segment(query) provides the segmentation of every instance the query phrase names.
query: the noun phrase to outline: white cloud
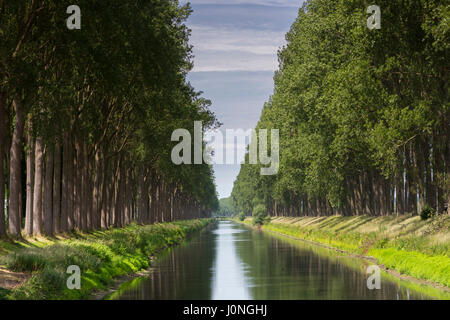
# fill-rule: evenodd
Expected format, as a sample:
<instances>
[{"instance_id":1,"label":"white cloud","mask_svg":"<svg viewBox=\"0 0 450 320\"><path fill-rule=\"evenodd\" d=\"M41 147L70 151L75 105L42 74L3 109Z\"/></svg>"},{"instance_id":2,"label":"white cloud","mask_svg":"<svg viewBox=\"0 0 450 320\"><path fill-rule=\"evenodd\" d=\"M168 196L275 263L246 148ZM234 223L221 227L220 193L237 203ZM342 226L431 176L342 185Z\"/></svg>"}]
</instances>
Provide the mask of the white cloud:
<instances>
[{"instance_id":1,"label":"white cloud","mask_svg":"<svg viewBox=\"0 0 450 320\"><path fill-rule=\"evenodd\" d=\"M201 4L222 5L238 5L242 4L261 5L274 6L295 7L299 7L302 1L298 0L191 0L189 1L183 1L185 2L189 2L195 5Z\"/></svg>"},{"instance_id":2,"label":"white cloud","mask_svg":"<svg viewBox=\"0 0 450 320\"><path fill-rule=\"evenodd\" d=\"M277 49L284 44L284 32L248 29L239 29L197 26L191 26L192 34L190 42L194 47L194 55L195 55L193 72L218 71L272 71L276 70L278 66L277 57Z\"/></svg>"},{"instance_id":3,"label":"white cloud","mask_svg":"<svg viewBox=\"0 0 450 320\"><path fill-rule=\"evenodd\" d=\"M200 52L196 54L194 65L192 72L210 72L243 71L247 71L251 72L262 71L272 71L276 70L277 66L276 58L271 55L259 55L243 54L235 52Z\"/></svg>"},{"instance_id":4,"label":"white cloud","mask_svg":"<svg viewBox=\"0 0 450 320\"><path fill-rule=\"evenodd\" d=\"M191 26L192 31L191 42L197 50L231 51L236 51L247 52L255 54L272 54L276 53L278 48L283 42L285 32L244 29L215 28L203 26L195 26Z\"/></svg>"}]
</instances>

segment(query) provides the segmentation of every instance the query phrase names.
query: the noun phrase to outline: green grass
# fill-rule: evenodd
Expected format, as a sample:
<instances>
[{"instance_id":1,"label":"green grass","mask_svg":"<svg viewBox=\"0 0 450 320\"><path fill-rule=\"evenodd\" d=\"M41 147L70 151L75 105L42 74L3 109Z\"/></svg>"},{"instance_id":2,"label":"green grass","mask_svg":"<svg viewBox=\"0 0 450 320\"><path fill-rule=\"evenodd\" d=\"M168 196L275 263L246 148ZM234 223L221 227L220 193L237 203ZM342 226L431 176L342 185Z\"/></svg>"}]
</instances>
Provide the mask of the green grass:
<instances>
[{"instance_id":1,"label":"green grass","mask_svg":"<svg viewBox=\"0 0 450 320\"><path fill-rule=\"evenodd\" d=\"M282 233L274 233L272 237L283 238L284 236L284 241L288 242L297 247L303 250L307 248L315 253L314 254L321 257L335 262L336 263L343 263L347 267L357 272L361 272L361 261L354 259L349 255L324 248L315 244L300 243L296 238L286 238ZM391 282L396 283L400 286L408 288L416 292L435 299L444 300L450 300L450 291L446 291L436 287L420 283L402 279L382 270L381 271L383 278ZM364 262L363 265L368 266Z\"/></svg>"},{"instance_id":2,"label":"green grass","mask_svg":"<svg viewBox=\"0 0 450 320\"><path fill-rule=\"evenodd\" d=\"M106 289L112 282L114 278L133 273L149 267L150 262L149 257L179 242L189 234L204 227L213 220L207 219L191 220L145 226L131 225L124 228L96 232L89 234L78 234L76 239L48 242L9 244L3 242L1 248L8 251L7 255L0 256L0 264L13 271L32 273L31 278L26 283L11 291L5 290L0 290L0 299L86 299L90 297L94 290ZM69 276L66 272L68 265L78 265L81 270L81 290L69 290L65 284Z\"/></svg>"},{"instance_id":3,"label":"green grass","mask_svg":"<svg viewBox=\"0 0 450 320\"><path fill-rule=\"evenodd\" d=\"M295 237L320 243L355 254L372 256L377 259L378 263L404 274L450 287L450 243L449 239L450 227L450 218L446 216L435 217L424 222L418 216L386 217L369 217L365 216L353 217L344 217L335 216L327 217L278 218L263 226L263 230L271 231ZM246 218L245 223L250 224L251 220Z\"/></svg>"},{"instance_id":4,"label":"green grass","mask_svg":"<svg viewBox=\"0 0 450 320\"><path fill-rule=\"evenodd\" d=\"M399 273L410 275L416 278L430 281L442 284L450 288L450 258L447 256L431 256L412 251L405 251L394 248L387 248L385 249L371 249L368 254L377 258L378 262L391 269L397 270Z\"/></svg>"}]
</instances>

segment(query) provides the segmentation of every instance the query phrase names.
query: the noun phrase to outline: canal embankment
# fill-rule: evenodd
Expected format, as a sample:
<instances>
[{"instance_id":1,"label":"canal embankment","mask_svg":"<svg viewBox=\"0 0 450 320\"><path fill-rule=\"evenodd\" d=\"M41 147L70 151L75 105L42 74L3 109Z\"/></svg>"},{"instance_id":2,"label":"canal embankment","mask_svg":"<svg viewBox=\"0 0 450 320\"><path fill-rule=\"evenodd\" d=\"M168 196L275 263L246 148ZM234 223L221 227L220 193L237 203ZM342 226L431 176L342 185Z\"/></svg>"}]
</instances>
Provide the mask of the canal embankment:
<instances>
[{"instance_id":1,"label":"canal embankment","mask_svg":"<svg viewBox=\"0 0 450 320\"><path fill-rule=\"evenodd\" d=\"M69 238L62 237L56 238L31 238L16 242L0 242L0 277L8 278L13 280L1 282L17 285L0 287L0 299L88 299L96 292L105 290L119 278L145 270L151 265L151 260L162 251L181 242L187 236L200 230L212 223L214 219L198 219L196 220L186 220L142 226L134 224L123 228L116 228L88 233L79 233L71 234ZM81 278L80 289L68 289L67 280L70 275L67 268L73 265L79 267Z\"/></svg>"},{"instance_id":2,"label":"canal embankment","mask_svg":"<svg viewBox=\"0 0 450 320\"><path fill-rule=\"evenodd\" d=\"M354 255L372 260L392 274L402 278L417 279L448 291L450 287L450 217L443 215L423 221L418 216L406 215L401 217L391 216L380 217L360 216L344 217L340 216L322 217L297 217L293 218L283 217L272 218L270 222L262 226L263 230L270 231L319 244ZM252 218L247 218L244 222L248 224L252 224Z\"/></svg>"},{"instance_id":3,"label":"canal embankment","mask_svg":"<svg viewBox=\"0 0 450 320\"><path fill-rule=\"evenodd\" d=\"M220 221L210 228L206 228L181 244L160 255L152 265L150 275L137 278L122 284L119 288L105 298L116 300L187 300L230 300L320 300L324 299L353 300L401 300L450 299L450 293L431 286L397 278L381 270L380 287L375 290L368 285L367 269L375 263L358 257L318 245L273 232L267 232L230 221Z\"/></svg>"}]
</instances>

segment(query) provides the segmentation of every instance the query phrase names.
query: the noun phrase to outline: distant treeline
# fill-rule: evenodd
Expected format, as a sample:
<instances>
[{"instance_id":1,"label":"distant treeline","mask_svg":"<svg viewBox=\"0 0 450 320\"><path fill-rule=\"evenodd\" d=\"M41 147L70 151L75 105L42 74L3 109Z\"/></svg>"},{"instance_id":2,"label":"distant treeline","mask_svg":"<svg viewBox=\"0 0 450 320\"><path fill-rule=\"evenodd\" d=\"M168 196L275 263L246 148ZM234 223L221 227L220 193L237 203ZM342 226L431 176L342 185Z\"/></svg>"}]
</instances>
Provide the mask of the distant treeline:
<instances>
[{"instance_id":1,"label":"distant treeline","mask_svg":"<svg viewBox=\"0 0 450 320\"><path fill-rule=\"evenodd\" d=\"M95 1L80 0L76 2L81 10L81 29L69 30L66 25L68 1L23 0L19 1L0 1L0 236L20 237L22 230L28 235L61 233L76 229L87 230L126 225L134 221L142 224L208 216L218 206L212 169L207 165L177 167L171 163L171 132L177 128L192 128L195 120L203 121L204 130L217 126L215 116L209 110L210 102L202 98L187 82L186 75L192 66L192 52L188 41L189 31L184 22L192 10L187 6L180 6L176 0L125 1L119 0Z\"/></svg>"},{"instance_id":2,"label":"distant treeline","mask_svg":"<svg viewBox=\"0 0 450 320\"><path fill-rule=\"evenodd\" d=\"M213 216L224 217L230 217L236 214L236 213L233 206L231 197L227 197L229 198L223 198L219 199L219 206L217 210L213 213Z\"/></svg>"},{"instance_id":3,"label":"distant treeline","mask_svg":"<svg viewBox=\"0 0 450 320\"><path fill-rule=\"evenodd\" d=\"M450 7L447 1L413 0L380 0L375 3L381 8L381 29L368 30L366 9L371 3L360 0L307 0L286 37L288 45L279 51L279 68L274 77L274 92L264 107L257 128L280 128L280 171L275 176L260 176L258 166L242 165L232 193L233 202L237 210L250 214L255 204L264 203L269 214L277 216L334 215L381 215L417 213L427 204L440 214L450 206L450 116L449 89Z\"/></svg>"}]
</instances>

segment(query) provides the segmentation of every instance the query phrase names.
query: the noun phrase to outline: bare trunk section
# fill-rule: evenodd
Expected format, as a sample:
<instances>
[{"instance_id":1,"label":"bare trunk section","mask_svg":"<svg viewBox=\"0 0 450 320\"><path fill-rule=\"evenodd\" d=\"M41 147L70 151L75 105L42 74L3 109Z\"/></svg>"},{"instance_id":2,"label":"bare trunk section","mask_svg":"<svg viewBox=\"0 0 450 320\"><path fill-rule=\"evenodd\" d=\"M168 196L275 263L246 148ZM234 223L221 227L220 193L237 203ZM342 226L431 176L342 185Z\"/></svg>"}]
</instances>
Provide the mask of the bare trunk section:
<instances>
[{"instance_id":1,"label":"bare trunk section","mask_svg":"<svg viewBox=\"0 0 450 320\"><path fill-rule=\"evenodd\" d=\"M74 168L73 172L74 174L73 178L74 198L74 227L80 230L82 229L81 224L81 212L82 190L82 166L83 166L82 162L81 147L78 141L77 142L78 138L75 138L75 153Z\"/></svg>"},{"instance_id":2,"label":"bare trunk section","mask_svg":"<svg viewBox=\"0 0 450 320\"><path fill-rule=\"evenodd\" d=\"M121 225L120 219L122 206L121 202L121 198L122 175L123 175L122 168L122 162L120 158L117 162L116 172L115 177L115 184L114 193L115 197L114 204L114 211L115 213L113 219L113 223L114 227L120 227Z\"/></svg>"},{"instance_id":3,"label":"bare trunk section","mask_svg":"<svg viewBox=\"0 0 450 320\"><path fill-rule=\"evenodd\" d=\"M54 151L52 147L48 147L46 154L45 177L44 187L43 224L44 233L47 235L53 235L53 194L54 158Z\"/></svg>"},{"instance_id":4,"label":"bare trunk section","mask_svg":"<svg viewBox=\"0 0 450 320\"><path fill-rule=\"evenodd\" d=\"M35 144L35 171L33 201L33 234L38 235L42 234L42 191L43 169L43 155L42 138L37 136Z\"/></svg>"},{"instance_id":5,"label":"bare trunk section","mask_svg":"<svg viewBox=\"0 0 450 320\"><path fill-rule=\"evenodd\" d=\"M74 230L75 226L74 211L74 203L75 199L74 188L75 167L74 164L75 159L74 158L74 148L71 138L70 134L68 138L67 150L68 154L67 173L67 183L68 187L67 194L68 192L67 217L67 228L69 232Z\"/></svg>"},{"instance_id":6,"label":"bare trunk section","mask_svg":"<svg viewBox=\"0 0 450 320\"><path fill-rule=\"evenodd\" d=\"M5 212L4 208L5 198L5 183L4 174L3 153L3 146L0 145L0 239L3 239L7 237L6 233L5 218Z\"/></svg>"},{"instance_id":7,"label":"bare trunk section","mask_svg":"<svg viewBox=\"0 0 450 320\"><path fill-rule=\"evenodd\" d=\"M53 211L52 217L53 219L53 233L57 235L60 231L60 223L61 201L61 147L59 142L56 142L54 153L54 159L53 192L53 203L52 207Z\"/></svg>"},{"instance_id":8,"label":"bare trunk section","mask_svg":"<svg viewBox=\"0 0 450 320\"><path fill-rule=\"evenodd\" d=\"M103 152L102 167L102 178L101 193L102 191L101 200L101 205L100 203L101 211L101 215L100 219L102 229L106 229L107 227L107 218L108 196L107 180L108 172L108 164L105 157L106 153L106 151Z\"/></svg>"},{"instance_id":9,"label":"bare trunk section","mask_svg":"<svg viewBox=\"0 0 450 320\"><path fill-rule=\"evenodd\" d=\"M0 238L6 238L6 232L5 209L4 205L5 201L5 181L4 162L6 142L7 137L6 136L7 129L6 128L6 112L5 108L6 102L6 94L0 91Z\"/></svg>"},{"instance_id":10,"label":"bare trunk section","mask_svg":"<svg viewBox=\"0 0 450 320\"><path fill-rule=\"evenodd\" d=\"M101 187L100 189L101 172L100 159L99 150L97 149L95 153L94 177L94 181L92 193L92 199L93 197L92 206L92 213L93 215L92 220L92 224L93 228L98 229L100 226L100 203L101 205L100 197L100 193Z\"/></svg>"},{"instance_id":11,"label":"bare trunk section","mask_svg":"<svg viewBox=\"0 0 450 320\"><path fill-rule=\"evenodd\" d=\"M31 131L30 122L29 123L27 135L27 144L28 144L27 148L26 157L26 202L25 225L25 235L31 236L33 232L33 199L34 177L34 151L35 145L31 135Z\"/></svg>"},{"instance_id":12,"label":"bare trunk section","mask_svg":"<svg viewBox=\"0 0 450 320\"><path fill-rule=\"evenodd\" d=\"M86 143L83 143L83 161L84 165L83 172L83 179L84 183L83 188L83 204L82 208L83 212L84 227L86 231L92 229L92 216L91 212L92 206L91 202L92 200L92 182L88 173L91 172L91 163L88 158L88 152Z\"/></svg>"},{"instance_id":13,"label":"bare trunk section","mask_svg":"<svg viewBox=\"0 0 450 320\"><path fill-rule=\"evenodd\" d=\"M21 102L16 98L14 98L13 103L15 114L15 123L12 140L10 151L10 179L9 184L10 188L9 201L9 216L8 214L9 224L8 226L10 235L15 238L21 238L21 228L22 214L20 210L20 195L21 171L22 143L25 119L24 110Z\"/></svg>"},{"instance_id":14,"label":"bare trunk section","mask_svg":"<svg viewBox=\"0 0 450 320\"><path fill-rule=\"evenodd\" d=\"M70 163L69 154L69 149L68 134L64 134L62 160L63 161L62 168L62 180L61 207L60 228L60 232L68 232L68 224L69 196L69 161Z\"/></svg>"},{"instance_id":15,"label":"bare trunk section","mask_svg":"<svg viewBox=\"0 0 450 320\"><path fill-rule=\"evenodd\" d=\"M145 187L145 181L144 170L141 166L139 170L139 175L138 180L139 178L138 193L139 197L138 202L138 223L142 225L143 224L145 223L145 216L146 216L145 212L146 202L148 202L148 195L147 191Z\"/></svg>"}]
</instances>

